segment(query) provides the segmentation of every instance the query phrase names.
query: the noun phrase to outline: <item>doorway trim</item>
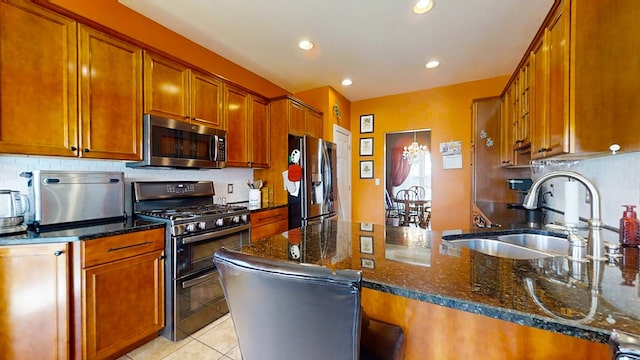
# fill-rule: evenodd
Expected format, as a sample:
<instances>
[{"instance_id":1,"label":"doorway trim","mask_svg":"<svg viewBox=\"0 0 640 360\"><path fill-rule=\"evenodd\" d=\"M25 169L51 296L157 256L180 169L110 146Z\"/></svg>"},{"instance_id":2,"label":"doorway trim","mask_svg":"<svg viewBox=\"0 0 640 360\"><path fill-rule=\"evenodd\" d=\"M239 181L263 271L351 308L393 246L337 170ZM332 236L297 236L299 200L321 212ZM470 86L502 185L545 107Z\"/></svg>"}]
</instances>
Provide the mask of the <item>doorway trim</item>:
<instances>
[{"instance_id":1,"label":"doorway trim","mask_svg":"<svg viewBox=\"0 0 640 360\"><path fill-rule=\"evenodd\" d=\"M333 139L337 146L338 152L337 176L335 176L341 180L338 183L338 216L340 220L351 221L352 215L352 186L351 182L352 156L352 138L351 131L336 124L333 124ZM341 154L342 148L340 139L344 139L344 143L347 145L346 154ZM346 186L341 187L340 184L345 184Z\"/></svg>"}]
</instances>

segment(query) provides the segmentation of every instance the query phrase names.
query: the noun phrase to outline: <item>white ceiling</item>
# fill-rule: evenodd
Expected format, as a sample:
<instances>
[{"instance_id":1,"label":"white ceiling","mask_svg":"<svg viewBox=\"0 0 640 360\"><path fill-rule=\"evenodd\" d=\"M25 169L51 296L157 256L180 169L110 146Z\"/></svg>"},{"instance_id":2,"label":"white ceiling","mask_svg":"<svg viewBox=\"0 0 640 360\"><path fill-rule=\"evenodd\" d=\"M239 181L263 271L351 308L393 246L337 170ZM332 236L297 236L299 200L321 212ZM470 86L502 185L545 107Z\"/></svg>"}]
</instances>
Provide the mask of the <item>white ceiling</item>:
<instances>
[{"instance_id":1,"label":"white ceiling","mask_svg":"<svg viewBox=\"0 0 640 360\"><path fill-rule=\"evenodd\" d=\"M436 0L434 9L423 16L411 13L416 0L128 0L118 0L124 5L293 93L329 85L352 101L424 89L511 74L514 70L551 6L554 0ZM306 37L317 45L307 53L297 47L298 42ZM430 59L438 59L442 65L429 71L424 65ZM340 83L346 77L353 79L353 85L346 87Z\"/></svg>"}]
</instances>

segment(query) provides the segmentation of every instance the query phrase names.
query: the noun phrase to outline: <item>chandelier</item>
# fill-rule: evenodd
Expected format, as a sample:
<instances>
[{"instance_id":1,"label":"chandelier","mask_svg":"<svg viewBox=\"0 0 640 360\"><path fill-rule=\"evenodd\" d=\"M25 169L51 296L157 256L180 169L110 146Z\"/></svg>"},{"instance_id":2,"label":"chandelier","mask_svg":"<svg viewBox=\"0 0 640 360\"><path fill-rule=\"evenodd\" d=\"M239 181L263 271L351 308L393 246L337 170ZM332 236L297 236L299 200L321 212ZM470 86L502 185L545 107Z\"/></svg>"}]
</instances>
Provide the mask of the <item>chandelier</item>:
<instances>
[{"instance_id":1,"label":"chandelier","mask_svg":"<svg viewBox=\"0 0 640 360\"><path fill-rule=\"evenodd\" d=\"M405 146L402 154L402 158L408 161L409 164L412 165L418 163L420 155L427 150L427 145L419 145L416 139L416 134L414 131L414 141L409 146Z\"/></svg>"}]
</instances>

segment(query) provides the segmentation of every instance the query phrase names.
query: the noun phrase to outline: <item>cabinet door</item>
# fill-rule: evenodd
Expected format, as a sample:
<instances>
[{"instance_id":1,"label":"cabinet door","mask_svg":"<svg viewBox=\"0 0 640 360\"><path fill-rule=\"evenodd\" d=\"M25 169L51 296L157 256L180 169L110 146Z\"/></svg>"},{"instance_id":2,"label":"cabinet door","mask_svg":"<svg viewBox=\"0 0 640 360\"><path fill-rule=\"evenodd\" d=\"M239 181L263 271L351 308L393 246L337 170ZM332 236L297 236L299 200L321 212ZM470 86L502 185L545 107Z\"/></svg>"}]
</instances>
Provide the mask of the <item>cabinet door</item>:
<instances>
[{"instance_id":1,"label":"cabinet door","mask_svg":"<svg viewBox=\"0 0 640 360\"><path fill-rule=\"evenodd\" d=\"M531 57L532 76L531 109L531 154L533 159L543 158L546 141L545 129L548 116L547 111L548 78L547 53L544 46L544 37L541 37L532 48Z\"/></svg>"},{"instance_id":2,"label":"cabinet door","mask_svg":"<svg viewBox=\"0 0 640 360\"><path fill-rule=\"evenodd\" d=\"M256 96L252 96L251 107L251 140L250 144L251 148L251 166L254 168L268 168L270 165L270 146L271 142L269 118L269 107L268 100Z\"/></svg>"},{"instance_id":3,"label":"cabinet door","mask_svg":"<svg viewBox=\"0 0 640 360\"><path fill-rule=\"evenodd\" d=\"M144 112L171 118L178 120L189 121L189 71L185 66L156 55L145 51L144 58Z\"/></svg>"},{"instance_id":4,"label":"cabinet door","mask_svg":"<svg viewBox=\"0 0 640 360\"><path fill-rule=\"evenodd\" d=\"M65 244L48 244L5 246L0 246L0 266L2 273L0 283L3 299L0 303L0 326L3 334L0 338L0 348L4 359L69 359L69 324L68 265L67 249L69 245Z\"/></svg>"},{"instance_id":5,"label":"cabinet door","mask_svg":"<svg viewBox=\"0 0 640 360\"><path fill-rule=\"evenodd\" d=\"M85 293L84 321L86 338L83 342L83 359L101 359L119 355L123 349L159 331L164 325L164 271L163 250L153 252L83 269L82 274Z\"/></svg>"},{"instance_id":6,"label":"cabinet door","mask_svg":"<svg viewBox=\"0 0 640 360\"><path fill-rule=\"evenodd\" d=\"M289 133L297 135L302 136L306 134L306 108L300 104L289 100Z\"/></svg>"},{"instance_id":7,"label":"cabinet door","mask_svg":"<svg viewBox=\"0 0 640 360\"><path fill-rule=\"evenodd\" d=\"M243 167L250 167L249 148L249 125L248 116L249 94L242 90L229 86L225 86L225 106L227 126L227 162L228 166Z\"/></svg>"},{"instance_id":8,"label":"cabinet door","mask_svg":"<svg viewBox=\"0 0 640 360\"><path fill-rule=\"evenodd\" d=\"M316 112L311 110L307 110L306 117L306 133L314 137L322 138L323 133L323 129L322 114Z\"/></svg>"},{"instance_id":9,"label":"cabinet door","mask_svg":"<svg viewBox=\"0 0 640 360\"><path fill-rule=\"evenodd\" d=\"M518 143L518 147L522 149L530 147L531 143L530 136L530 64L528 60L520 69L518 79L518 89L520 98L519 101L519 111L518 122L516 132L516 142Z\"/></svg>"},{"instance_id":10,"label":"cabinet door","mask_svg":"<svg viewBox=\"0 0 640 360\"><path fill-rule=\"evenodd\" d=\"M218 129L225 129L222 111L223 97L222 82L214 77L192 70L190 83L191 87L190 96L190 102L191 106L190 113L190 117L192 122Z\"/></svg>"},{"instance_id":11,"label":"cabinet door","mask_svg":"<svg viewBox=\"0 0 640 360\"><path fill-rule=\"evenodd\" d=\"M548 27L548 36L549 84L548 100L549 108L549 115L546 134L547 136L547 143L545 147L545 156L551 156L569 152L568 144L569 129L568 104L569 99L568 88L568 18L568 14L564 14L564 6L560 5Z\"/></svg>"},{"instance_id":12,"label":"cabinet door","mask_svg":"<svg viewBox=\"0 0 640 360\"><path fill-rule=\"evenodd\" d=\"M507 90L501 100L501 143L500 141L501 154L500 158L502 166L507 166L514 165L514 152L513 148L514 138L511 123L511 107L510 100L511 94L510 90Z\"/></svg>"},{"instance_id":13,"label":"cabinet door","mask_svg":"<svg viewBox=\"0 0 640 360\"><path fill-rule=\"evenodd\" d=\"M142 128L142 50L136 47L84 26L79 25L79 34L80 82L80 95L82 132L80 152L82 157L130 160L141 160Z\"/></svg>"},{"instance_id":14,"label":"cabinet door","mask_svg":"<svg viewBox=\"0 0 640 360\"><path fill-rule=\"evenodd\" d=\"M13 4L1 2L0 10L0 152L42 155L75 156L78 145L77 112L77 41L76 22L27 3Z\"/></svg>"}]
</instances>

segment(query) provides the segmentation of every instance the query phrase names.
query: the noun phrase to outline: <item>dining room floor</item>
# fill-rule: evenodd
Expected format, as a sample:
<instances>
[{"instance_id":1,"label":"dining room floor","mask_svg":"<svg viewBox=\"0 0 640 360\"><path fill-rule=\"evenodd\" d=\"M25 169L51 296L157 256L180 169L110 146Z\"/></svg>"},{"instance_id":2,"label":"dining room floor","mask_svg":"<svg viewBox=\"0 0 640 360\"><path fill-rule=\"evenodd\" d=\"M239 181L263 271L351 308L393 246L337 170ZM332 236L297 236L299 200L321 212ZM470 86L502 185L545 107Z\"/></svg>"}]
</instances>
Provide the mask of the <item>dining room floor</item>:
<instances>
[{"instance_id":1,"label":"dining room floor","mask_svg":"<svg viewBox=\"0 0 640 360\"><path fill-rule=\"evenodd\" d=\"M238 360L242 359L238 346L237 339L232 320L229 313L188 337L175 343L160 336L120 357L118 360L165 360L182 359L197 360L201 359L214 360L227 360L229 359Z\"/></svg>"}]
</instances>

